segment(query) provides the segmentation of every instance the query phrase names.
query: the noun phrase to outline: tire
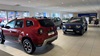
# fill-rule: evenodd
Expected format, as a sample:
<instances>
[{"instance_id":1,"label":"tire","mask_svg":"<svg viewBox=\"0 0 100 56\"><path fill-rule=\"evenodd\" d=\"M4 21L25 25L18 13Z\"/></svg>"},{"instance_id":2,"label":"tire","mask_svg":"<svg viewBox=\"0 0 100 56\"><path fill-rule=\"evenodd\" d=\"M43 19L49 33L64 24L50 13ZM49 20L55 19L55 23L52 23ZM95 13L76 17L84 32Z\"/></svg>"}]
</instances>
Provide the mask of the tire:
<instances>
[{"instance_id":1,"label":"tire","mask_svg":"<svg viewBox=\"0 0 100 56\"><path fill-rule=\"evenodd\" d=\"M3 34L1 32L0 35L0 44L4 44L5 40L5 38Z\"/></svg>"},{"instance_id":2,"label":"tire","mask_svg":"<svg viewBox=\"0 0 100 56\"><path fill-rule=\"evenodd\" d=\"M81 30L79 34L82 35L84 34L84 30Z\"/></svg>"},{"instance_id":3,"label":"tire","mask_svg":"<svg viewBox=\"0 0 100 56\"><path fill-rule=\"evenodd\" d=\"M86 26L85 33L87 31L87 27Z\"/></svg>"},{"instance_id":4,"label":"tire","mask_svg":"<svg viewBox=\"0 0 100 56\"><path fill-rule=\"evenodd\" d=\"M78 32L74 31L75 34L78 34L76 33Z\"/></svg>"},{"instance_id":5,"label":"tire","mask_svg":"<svg viewBox=\"0 0 100 56\"><path fill-rule=\"evenodd\" d=\"M24 39L22 43L23 45L23 47L26 53L31 54L33 54L36 49L35 45L28 39Z\"/></svg>"},{"instance_id":6,"label":"tire","mask_svg":"<svg viewBox=\"0 0 100 56\"><path fill-rule=\"evenodd\" d=\"M63 31L63 34L67 34L66 31Z\"/></svg>"},{"instance_id":7,"label":"tire","mask_svg":"<svg viewBox=\"0 0 100 56\"><path fill-rule=\"evenodd\" d=\"M60 26L60 29L62 29L62 26Z\"/></svg>"}]
</instances>

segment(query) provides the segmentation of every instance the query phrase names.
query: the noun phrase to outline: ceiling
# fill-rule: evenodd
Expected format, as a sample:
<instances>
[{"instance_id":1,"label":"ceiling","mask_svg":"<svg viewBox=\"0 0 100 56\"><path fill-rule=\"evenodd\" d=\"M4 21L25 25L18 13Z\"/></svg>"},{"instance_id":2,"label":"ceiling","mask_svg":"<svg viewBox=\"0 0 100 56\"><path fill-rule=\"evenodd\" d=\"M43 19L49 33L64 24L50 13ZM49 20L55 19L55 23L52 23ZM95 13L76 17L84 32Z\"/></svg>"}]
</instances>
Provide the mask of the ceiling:
<instances>
[{"instance_id":1,"label":"ceiling","mask_svg":"<svg viewBox=\"0 0 100 56\"><path fill-rule=\"evenodd\" d=\"M100 0L0 0L0 4L10 5L17 6L30 7L42 9L56 10L59 11L74 12L83 12L81 13L86 12L99 12L100 10Z\"/></svg>"}]
</instances>

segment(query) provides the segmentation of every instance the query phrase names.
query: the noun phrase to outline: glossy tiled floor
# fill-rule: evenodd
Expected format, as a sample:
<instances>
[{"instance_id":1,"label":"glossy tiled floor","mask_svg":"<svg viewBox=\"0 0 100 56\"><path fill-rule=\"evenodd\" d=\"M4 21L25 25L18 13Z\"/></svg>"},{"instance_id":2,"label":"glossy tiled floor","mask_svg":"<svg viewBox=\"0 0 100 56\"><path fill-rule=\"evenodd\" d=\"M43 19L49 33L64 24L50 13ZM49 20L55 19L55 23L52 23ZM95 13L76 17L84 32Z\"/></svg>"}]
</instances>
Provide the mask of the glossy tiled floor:
<instances>
[{"instance_id":1,"label":"glossy tiled floor","mask_svg":"<svg viewBox=\"0 0 100 56\"><path fill-rule=\"evenodd\" d=\"M23 49L20 44L16 43L12 43L8 41L5 41L7 42L3 45L0 45L0 50L4 51L11 54L15 56L100 56L100 28L98 27L89 27L88 31L82 36L73 34L68 34L64 35L62 31L63 30L58 30L59 36L57 40L52 43L54 44L50 45L46 45L45 47L41 47L37 48L37 49L34 54L30 55L26 54L23 50Z\"/></svg>"}]
</instances>

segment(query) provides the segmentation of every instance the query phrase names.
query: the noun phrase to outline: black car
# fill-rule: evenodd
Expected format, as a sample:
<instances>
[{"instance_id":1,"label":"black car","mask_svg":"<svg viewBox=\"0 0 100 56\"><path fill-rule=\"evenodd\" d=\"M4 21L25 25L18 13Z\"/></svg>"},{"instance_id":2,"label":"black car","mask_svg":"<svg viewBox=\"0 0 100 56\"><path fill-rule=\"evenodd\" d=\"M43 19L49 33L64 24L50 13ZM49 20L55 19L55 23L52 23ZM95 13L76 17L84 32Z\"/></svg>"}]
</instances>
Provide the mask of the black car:
<instances>
[{"instance_id":1,"label":"black car","mask_svg":"<svg viewBox=\"0 0 100 56\"><path fill-rule=\"evenodd\" d=\"M73 16L72 18L67 21L69 22L66 22L63 26L63 33L66 34L66 32L73 32L83 35L84 33L85 31L86 33L88 26L87 28L88 25L86 19L82 17L76 17L74 18Z\"/></svg>"}]
</instances>

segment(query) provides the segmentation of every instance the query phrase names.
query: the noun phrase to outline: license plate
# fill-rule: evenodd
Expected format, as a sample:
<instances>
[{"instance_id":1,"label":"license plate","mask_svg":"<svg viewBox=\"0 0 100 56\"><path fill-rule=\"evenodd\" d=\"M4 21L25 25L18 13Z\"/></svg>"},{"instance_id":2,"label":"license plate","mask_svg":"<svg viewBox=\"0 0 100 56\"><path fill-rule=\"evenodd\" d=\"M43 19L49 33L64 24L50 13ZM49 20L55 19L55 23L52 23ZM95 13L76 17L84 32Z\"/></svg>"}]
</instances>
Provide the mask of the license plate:
<instances>
[{"instance_id":1,"label":"license plate","mask_svg":"<svg viewBox=\"0 0 100 56\"><path fill-rule=\"evenodd\" d=\"M48 35L53 35L55 33L53 32L49 32Z\"/></svg>"},{"instance_id":2,"label":"license plate","mask_svg":"<svg viewBox=\"0 0 100 56\"><path fill-rule=\"evenodd\" d=\"M73 31L73 29L67 29L67 31Z\"/></svg>"}]
</instances>

